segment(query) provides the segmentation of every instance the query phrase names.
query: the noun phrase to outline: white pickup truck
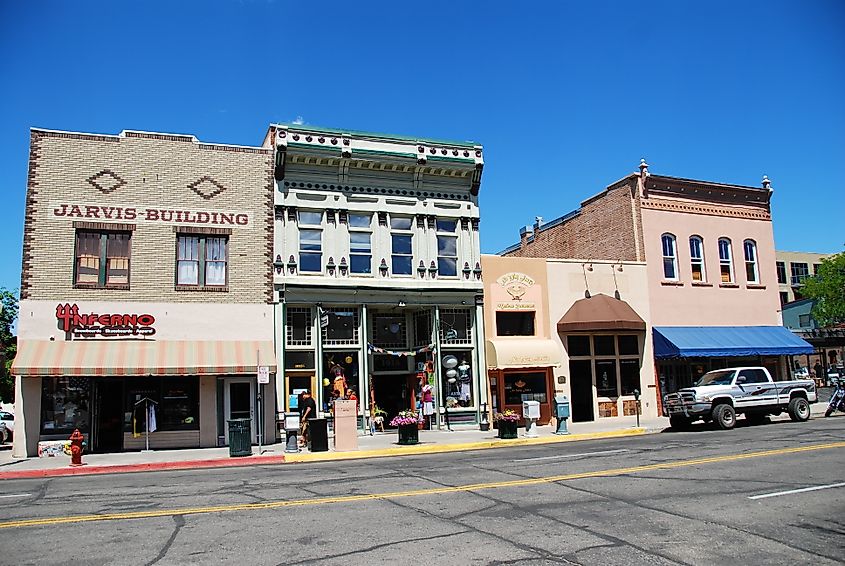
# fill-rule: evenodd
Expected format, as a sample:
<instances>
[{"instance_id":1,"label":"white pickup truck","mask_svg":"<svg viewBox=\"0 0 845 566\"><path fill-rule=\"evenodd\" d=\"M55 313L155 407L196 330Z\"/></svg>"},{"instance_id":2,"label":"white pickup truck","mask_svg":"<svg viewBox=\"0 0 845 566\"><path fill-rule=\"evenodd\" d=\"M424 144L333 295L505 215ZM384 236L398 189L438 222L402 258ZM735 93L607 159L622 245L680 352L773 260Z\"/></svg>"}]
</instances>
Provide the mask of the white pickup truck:
<instances>
[{"instance_id":1,"label":"white pickup truck","mask_svg":"<svg viewBox=\"0 0 845 566\"><path fill-rule=\"evenodd\" d=\"M810 416L810 404L818 401L814 380L773 381L765 367L735 367L711 371L703 375L694 386L663 396L663 413L670 418L671 428L683 430L696 420L713 421L721 430L735 427L737 414L744 414L746 419L754 424L764 421L768 415L778 415L786 411L793 421L807 421Z\"/></svg>"}]
</instances>

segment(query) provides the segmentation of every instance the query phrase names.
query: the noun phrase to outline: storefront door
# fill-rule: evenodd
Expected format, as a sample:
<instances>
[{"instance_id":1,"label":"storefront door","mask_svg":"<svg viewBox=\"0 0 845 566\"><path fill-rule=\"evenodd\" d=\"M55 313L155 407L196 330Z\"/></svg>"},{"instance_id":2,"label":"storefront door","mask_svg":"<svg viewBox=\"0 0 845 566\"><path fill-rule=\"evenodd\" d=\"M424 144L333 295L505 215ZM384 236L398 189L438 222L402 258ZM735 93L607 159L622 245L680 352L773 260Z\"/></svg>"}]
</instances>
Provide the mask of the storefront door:
<instances>
[{"instance_id":1,"label":"storefront door","mask_svg":"<svg viewBox=\"0 0 845 566\"><path fill-rule=\"evenodd\" d=\"M94 403L92 417L93 423L91 439L93 452L115 452L123 450L123 421L124 413L123 382L115 379L94 379L93 384L93 395Z\"/></svg>"},{"instance_id":2,"label":"storefront door","mask_svg":"<svg viewBox=\"0 0 845 566\"><path fill-rule=\"evenodd\" d=\"M252 421L251 425L252 441L256 443L257 439L255 412L255 384L254 380L248 379L240 379L236 380L227 380L225 387L225 409L226 421L233 419L249 419ZM225 431L226 443L229 444L229 439L228 422L227 421Z\"/></svg>"},{"instance_id":3,"label":"storefront door","mask_svg":"<svg viewBox=\"0 0 845 566\"><path fill-rule=\"evenodd\" d=\"M520 371L507 371L503 373L502 385L501 389L504 393L504 408L513 410L522 415L523 410L522 402L531 400L539 402L540 408L540 418L537 424L549 424L551 416L550 395L550 370L522 370Z\"/></svg>"},{"instance_id":4,"label":"storefront door","mask_svg":"<svg viewBox=\"0 0 845 566\"><path fill-rule=\"evenodd\" d=\"M571 406L571 418L573 422L585 422L594 420L593 379L591 360L570 360L569 364L570 372Z\"/></svg>"}]
</instances>

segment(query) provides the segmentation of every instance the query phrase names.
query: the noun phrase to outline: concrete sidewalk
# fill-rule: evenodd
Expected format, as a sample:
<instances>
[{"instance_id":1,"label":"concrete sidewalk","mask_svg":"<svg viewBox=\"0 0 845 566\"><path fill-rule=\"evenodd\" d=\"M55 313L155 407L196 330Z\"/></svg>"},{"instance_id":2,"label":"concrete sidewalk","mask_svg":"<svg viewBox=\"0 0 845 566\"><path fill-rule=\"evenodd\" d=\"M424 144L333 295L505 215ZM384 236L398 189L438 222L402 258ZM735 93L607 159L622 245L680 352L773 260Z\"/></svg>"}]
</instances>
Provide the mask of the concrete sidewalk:
<instances>
[{"instance_id":1,"label":"concrete sidewalk","mask_svg":"<svg viewBox=\"0 0 845 566\"><path fill-rule=\"evenodd\" d=\"M83 467L69 467L70 458L66 456L20 459L11 458L11 445L4 445L0 453L0 479L11 479L167 470L180 470L326 461L503 448L524 445L545 444L638 435L660 432L670 427L668 418L641 419L640 426L636 427L636 417L621 417L584 423L570 423L568 435L555 435L552 426L538 427L538 437L525 438L525 428L519 428L519 438L510 440L497 439L497 430L480 431L477 425L470 427L455 427L453 431L441 430L419 431L419 445L398 446L398 433L394 430L361 435L358 439L359 450L346 452L309 452L285 453L283 442L263 447L260 455L255 445L251 456L231 458L227 447L218 448L163 450L83 455ZM816 418L824 414L826 403L817 403L812 406L812 415ZM771 420L789 420L788 416L782 415Z\"/></svg>"},{"instance_id":2,"label":"concrete sidewalk","mask_svg":"<svg viewBox=\"0 0 845 566\"><path fill-rule=\"evenodd\" d=\"M12 459L10 445L0 452L0 479L12 479L111 473L227 467L352 459L486 449L532 444L540 444L643 434L662 430L668 426L668 419L660 418L642 422L637 429L635 417L623 417L614 420L569 424L570 435L555 435L551 426L538 427L538 437L526 439L524 427L519 429L519 439L498 440L496 430L482 432L477 427L457 427L453 430L420 431L420 444L408 446L398 446L398 433L394 430L358 436L359 450L347 452L309 452L305 450L295 453L285 453L282 442L265 446L259 455L257 446L253 446L253 456L231 458L227 447L219 448L164 450L83 455L83 467L69 467L70 456Z\"/></svg>"}]
</instances>

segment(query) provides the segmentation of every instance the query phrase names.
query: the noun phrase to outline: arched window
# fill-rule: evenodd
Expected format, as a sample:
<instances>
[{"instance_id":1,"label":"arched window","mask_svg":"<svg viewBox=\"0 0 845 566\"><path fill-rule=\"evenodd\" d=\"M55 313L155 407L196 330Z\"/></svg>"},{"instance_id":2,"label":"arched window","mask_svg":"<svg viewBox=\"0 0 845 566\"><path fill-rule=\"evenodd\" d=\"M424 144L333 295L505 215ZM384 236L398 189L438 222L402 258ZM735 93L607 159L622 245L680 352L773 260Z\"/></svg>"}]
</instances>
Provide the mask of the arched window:
<instances>
[{"instance_id":1,"label":"arched window","mask_svg":"<svg viewBox=\"0 0 845 566\"><path fill-rule=\"evenodd\" d=\"M689 241L690 249L690 255L692 279L694 281L706 281L705 265L704 261L703 242L702 238L698 236L692 236Z\"/></svg>"},{"instance_id":2,"label":"arched window","mask_svg":"<svg viewBox=\"0 0 845 566\"><path fill-rule=\"evenodd\" d=\"M674 235L670 234L664 234L662 237L662 243L663 263L664 279L671 280L678 280L678 272L676 246L676 240Z\"/></svg>"},{"instance_id":3,"label":"arched window","mask_svg":"<svg viewBox=\"0 0 845 566\"><path fill-rule=\"evenodd\" d=\"M757 254L756 243L752 240L745 240L743 244L746 274L747 283L759 283L759 273L757 261Z\"/></svg>"},{"instance_id":4,"label":"arched window","mask_svg":"<svg viewBox=\"0 0 845 566\"><path fill-rule=\"evenodd\" d=\"M731 243L729 239L725 238L720 238L718 241L718 245L720 265L721 279L722 283L732 283L734 279L733 267L731 249Z\"/></svg>"}]
</instances>

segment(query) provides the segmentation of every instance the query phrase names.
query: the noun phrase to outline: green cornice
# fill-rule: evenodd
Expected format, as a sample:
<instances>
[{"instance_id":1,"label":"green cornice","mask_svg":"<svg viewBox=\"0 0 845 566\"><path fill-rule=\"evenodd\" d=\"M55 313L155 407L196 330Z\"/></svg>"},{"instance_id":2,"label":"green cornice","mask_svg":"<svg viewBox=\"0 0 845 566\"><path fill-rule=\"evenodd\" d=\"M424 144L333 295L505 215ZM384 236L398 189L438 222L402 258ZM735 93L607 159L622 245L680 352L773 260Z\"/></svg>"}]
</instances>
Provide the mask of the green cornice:
<instances>
[{"instance_id":1,"label":"green cornice","mask_svg":"<svg viewBox=\"0 0 845 566\"><path fill-rule=\"evenodd\" d=\"M381 141L394 141L416 143L422 143L452 146L466 148L474 148L479 145L472 141L460 141L425 138L360 131L354 130L338 129L287 123L278 123L273 125L283 126L289 130L304 133L321 133L337 135L344 135Z\"/></svg>"}]
</instances>

